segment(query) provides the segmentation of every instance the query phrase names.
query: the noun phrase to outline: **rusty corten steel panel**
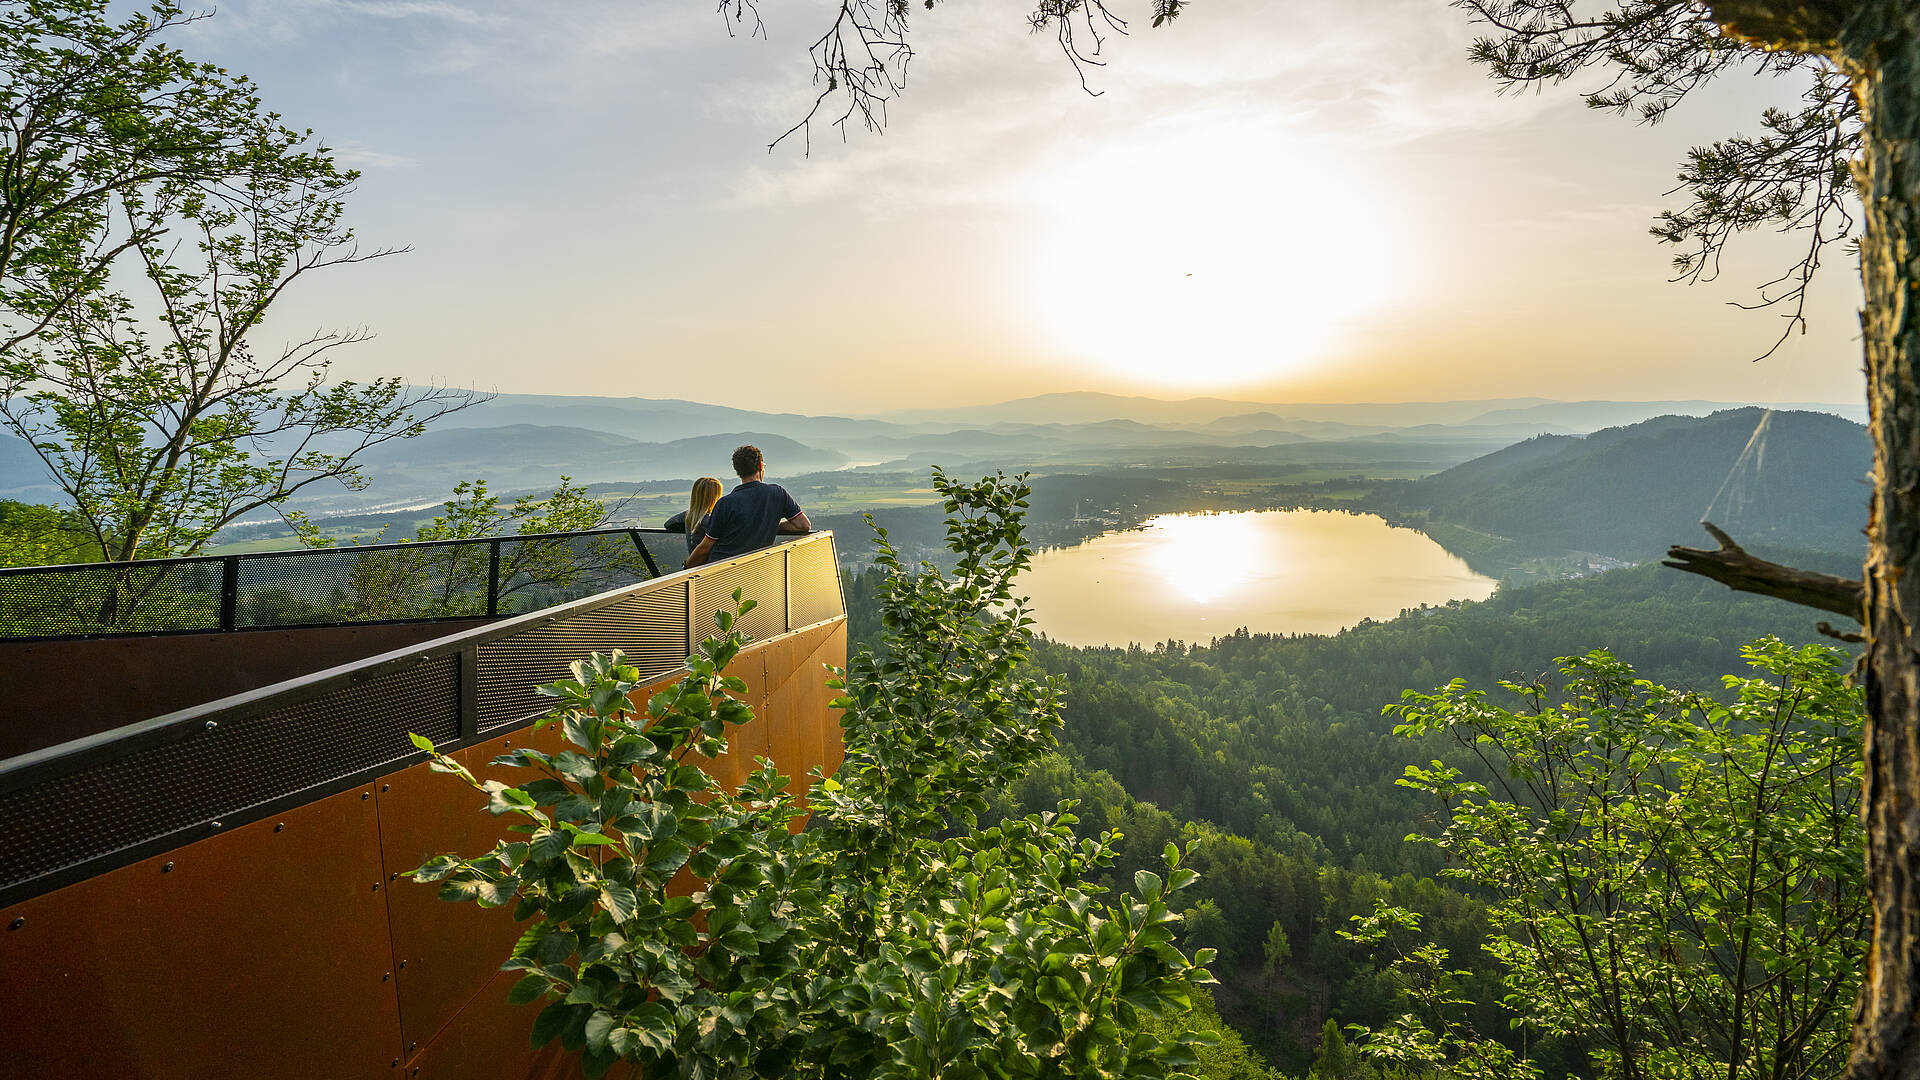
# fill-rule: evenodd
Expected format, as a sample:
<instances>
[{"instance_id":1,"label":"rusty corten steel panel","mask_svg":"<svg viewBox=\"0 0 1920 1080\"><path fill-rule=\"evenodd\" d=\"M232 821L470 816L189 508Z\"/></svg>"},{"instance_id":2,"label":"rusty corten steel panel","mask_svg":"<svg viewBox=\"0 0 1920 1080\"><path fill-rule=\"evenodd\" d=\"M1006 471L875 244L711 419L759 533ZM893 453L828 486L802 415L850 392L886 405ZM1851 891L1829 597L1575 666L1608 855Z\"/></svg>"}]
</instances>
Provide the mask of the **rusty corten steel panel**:
<instances>
[{"instance_id":1,"label":"rusty corten steel panel","mask_svg":"<svg viewBox=\"0 0 1920 1080\"><path fill-rule=\"evenodd\" d=\"M830 772L839 764L840 730L837 713L827 706L837 693L825 685L830 676L824 664L845 665L844 622L789 636L772 644L778 651L769 657L769 670L783 673L779 679L771 680L766 712L769 743L768 754L790 778L789 791L803 796L809 784L808 775L815 767Z\"/></svg>"},{"instance_id":2,"label":"rusty corten steel panel","mask_svg":"<svg viewBox=\"0 0 1920 1080\"><path fill-rule=\"evenodd\" d=\"M806 793L809 772L817 767L830 771L840 763L840 737L838 715L826 706L837 694L825 685L829 676L824 664L845 665L845 625L844 620L750 645L727 671L747 683L747 692L737 695L755 709L756 720L729 733L728 754L704 763L717 779L737 786L754 767L754 757L767 756L792 780L788 789L798 796Z\"/></svg>"},{"instance_id":3,"label":"rusty corten steel panel","mask_svg":"<svg viewBox=\"0 0 1920 1080\"><path fill-rule=\"evenodd\" d=\"M457 1038L470 1010L492 1008L482 988L496 972L524 926L511 920L510 908L484 909L474 904L441 901L436 884L421 884L399 877L431 855L450 852L472 857L491 848L517 819L487 814L484 797L453 776L434 772L424 763L384 779L378 795L383 849L393 881L389 900L403 1027L409 1055L427 1055L442 1038ZM488 766L488 762L515 746L529 745L552 754L569 747L555 722L545 722L464 749L452 755L478 777L519 783L531 778L524 770ZM524 1041L535 1010L528 1006L521 1021L520 1038ZM635 695L644 704L644 694L675 680L657 681ZM508 983L498 988L498 1006L504 1010Z\"/></svg>"},{"instance_id":4,"label":"rusty corten steel panel","mask_svg":"<svg viewBox=\"0 0 1920 1080\"><path fill-rule=\"evenodd\" d=\"M508 1005L507 993L522 972L501 972L487 982L432 1043L406 1064L404 1080L585 1080L579 1054L564 1050L557 1040L535 1052L530 1044L532 1022L539 1012L539 1005ZM607 1074L617 1080L640 1075L632 1067L622 1066Z\"/></svg>"},{"instance_id":5,"label":"rusty corten steel panel","mask_svg":"<svg viewBox=\"0 0 1920 1080\"><path fill-rule=\"evenodd\" d=\"M725 673L740 678L747 686L745 693L729 694L744 701L754 710L755 720L728 732L729 751L716 759L707 759L696 753L691 758L702 764L715 779L729 788L737 788L754 767L753 756L767 754L766 691L769 683L766 662L774 642L758 643L745 649Z\"/></svg>"},{"instance_id":6,"label":"rusty corten steel panel","mask_svg":"<svg viewBox=\"0 0 1920 1080\"><path fill-rule=\"evenodd\" d=\"M532 1022L539 1010L534 1006L508 1005L507 993L522 972L495 972L494 977L466 985L470 1000L451 1017L451 1022L425 1047L405 1064L406 1080L521 1080L534 1072L534 1055L529 1043Z\"/></svg>"},{"instance_id":7,"label":"rusty corten steel panel","mask_svg":"<svg viewBox=\"0 0 1920 1080\"><path fill-rule=\"evenodd\" d=\"M422 623L250 630L241 632L123 637L58 641L0 641L0 670L34 673L34 678L12 680L0 705L0 759L111 729L483 625L487 619Z\"/></svg>"},{"instance_id":8,"label":"rusty corten steel panel","mask_svg":"<svg viewBox=\"0 0 1920 1080\"><path fill-rule=\"evenodd\" d=\"M19 928L0 932L0 979L8 997L0 1059L37 1080L93 1080L107 1076L160 1080L220 1080L384 1078L395 1075L402 1043L389 946L377 823L371 791L357 788L0 910L0 924L25 919Z\"/></svg>"},{"instance_id":9,"label":"rusty corten steel panel","mask_svg":"<svg viewBox=\"0 0 1920 1080\"><path fill-rule=\"evenodd\" d=\"M844 747L840 711L823 706L824 720L822 727L822 757L825 772L829 775L836 773L844 758ZM820 663L844 669L848 662L848 622L843 618L833 625L825 643L814 659ZM825 686L830 674L823 670L817 675L831 702L840 692Z\"/></svg>"},{"instance_id":10,"label":"rusty corten steel panel","mask_svg":"<svg viewBox=\"0 0 1920 1080\"><path fill-rule=\"evenodd\" d=\"M424 763L383 779L378 793L381 840L392 888L389 904L403 1030L409 1055L427 1044L497 970L523 928L512 920L510 908L484 909L475 904L440 901L437 884L421 884L400 876L434 854L453 853L473 857L509 836L505 828L519 819L511 816L495 817L484 810L487 799L454 776L434 772ZM480 778L519 782L529 779L524 770L486 765L491 759L516 745L556 752L562 741L555 724L546 723L468 747L452 755Z\"/></svg>"}]
</instances>

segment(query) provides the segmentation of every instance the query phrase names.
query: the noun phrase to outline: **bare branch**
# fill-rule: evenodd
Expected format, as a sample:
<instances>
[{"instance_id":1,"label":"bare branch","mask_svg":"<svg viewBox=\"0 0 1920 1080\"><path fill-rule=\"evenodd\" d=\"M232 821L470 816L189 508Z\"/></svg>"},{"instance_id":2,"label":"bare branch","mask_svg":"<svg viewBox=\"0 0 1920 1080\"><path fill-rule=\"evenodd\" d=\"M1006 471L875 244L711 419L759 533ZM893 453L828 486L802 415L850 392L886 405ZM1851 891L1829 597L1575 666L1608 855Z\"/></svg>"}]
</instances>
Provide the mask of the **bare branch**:
<instances>
[{"instance_id":1,"label":"bare branch","mask_svg":"<svg viewBox=\"0 0 1920 1080\"><path fill-rule=\"evenodd\" d=\"M1858 620L1862 619L1864 590L1860 581L1779 565L1750 555L1710 521L1701 524L1721 546L1713 550L1671 546L1663 565L1714 579L1734 590L1762 594Z\"/></svg>"},{"instance_id":2,"label":"bare branch","mask_svg":"<svg viewBox=\"0 0 1920 1080\"><path fill-rule=\"evenodd\" d=\"M885 131L890 103L904 91L909 66L915 54L908 40L910 0L841 0L827 29L809 46L816 95L803 116L769 143L769 152L796 134L810 153L813 125L824 120L844 137L851 120L875 134ZM1035 0L1036 6L1026 19L1031 31L1052 33L1087 93L1100 95L1087 81L1087 68L1102 66L1101 54L1108 35L1127 33L1127 23L1103 0ZM766 34L757 0L718 0L717 9L731 36L743 25L749 37ZM1149 0L1150 25L1158 27L1182 14L1188 0ZM919 0L924 8L932 10L938 0Z\"/></svg>"}]
</instances>

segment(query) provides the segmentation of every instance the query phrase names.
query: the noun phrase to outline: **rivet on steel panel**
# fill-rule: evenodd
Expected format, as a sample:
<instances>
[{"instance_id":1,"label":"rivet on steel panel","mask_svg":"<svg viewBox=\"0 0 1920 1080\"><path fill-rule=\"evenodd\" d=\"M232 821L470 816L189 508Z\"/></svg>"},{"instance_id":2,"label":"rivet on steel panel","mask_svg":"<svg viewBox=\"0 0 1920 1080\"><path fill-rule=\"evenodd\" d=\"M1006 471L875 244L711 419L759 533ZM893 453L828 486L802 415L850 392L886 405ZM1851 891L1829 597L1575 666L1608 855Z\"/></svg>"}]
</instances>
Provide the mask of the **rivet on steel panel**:
<instances>
[{"instance_id":1,"label":"rivet on steel panel","mask_svg":"<svg viewBox=\"0 0 1920 1080\"><path fill-rule=\"evenodd\" d=\"M392 973L390 972L388 973L383 973L382 980L383 982L390 981L392 977Z\"/></svg>"},{"instance_id":2,"label":"rivet on steel panel","mask_svg":"<svg viewBox=\"0 0 1920 1080\"><path fill-rule=\"evenodd\" d=\"M170 861L164 864L161 869L163 873L171 872L174 867L174 863Z\"/></svg>"},{"instance_id":3,"label":"rivet on steel panel","mask_svg":"<svg viewBox=\"0 0 1920 1080\"><path fill-rule=\"evenodd\" d=\"M363 792L362 797L363 801L370 799L371 795L371 792Z\"/></svg>"},{"instance_id":4,"label":"rivet on steel panel","mask_svg":"<svg viewBox=\"0 0 1920 1080\"><path fill-rule=\"evenodd\" d=\"M401 1059L393 1059L392 1063L392 1067L398 1068L401 1063Z\"/></svg>"},{"instance_id":5,"label":"rivet on steel panel","mask_svg":"<svg viewBox=\"0 0 1920 1080\"><path fill-rule=\"evenodd\" d=\"M24 927L26 921L25 917L17 917L9 923L9 930L18 930Z\"/></svg>"},{"instance_id":6,"label":"rivet on steel panel","mask_svg":"<svg viewBox=\"0 0 1920 1080\"><path fill-rule=\"evenodd\" d=\"M278 832L284 831L285 827L285 822L277 822L273 831Z\"/></svg>"},{"instance_id":7,"label":"rivet on steel panel","mask_svg":"<svg viewBox=\"0 0 1920 1080\"><path fill-rule=\"evenodd\" d=\"M217 830L222 827L222 823L219 821L213 821L209 823L209 828L212 830Z\"/></svg>"},{"instance_id":8,"label":"rivet on steel panel","mask_svg":"<svg viewBox=\"0 0 1920 1080\"><path fill-rule=\"evenodd\" d=\"M381 786L381 791L385 792L391 789L389 784L383 783Z\"/></svg>"},{"instance_id":9,"label":"rivet on steel panel","mask_svg":"<svg viewBox=\"0 0 1920 1080\"><path fill-rule=\"evenodd\" d=\"M399 965L399 969L405 969L407 965L407 960L402 960Z\"/></svg>"},{"instance_id":10,"label":"rivet on steel panel","mask_svg":"<svg viewBox=\"0 0 1920 1080\"><path fill-rule=\"evenodd\" d=\"M372 891L378 891L380 888L380 883L377 882L372 885Z\"/></svg>"},{"instance_id":11,"label":"rivet on steel panel","mask_svg":"<svg viewBox=\"0 0 1920 1080\"><path fill-rule=\"evenodd\" d=\"M209 719L204 726L205 730L211 731L216 729L218 726L217 722Z\"/></svg>"}]
</instances>

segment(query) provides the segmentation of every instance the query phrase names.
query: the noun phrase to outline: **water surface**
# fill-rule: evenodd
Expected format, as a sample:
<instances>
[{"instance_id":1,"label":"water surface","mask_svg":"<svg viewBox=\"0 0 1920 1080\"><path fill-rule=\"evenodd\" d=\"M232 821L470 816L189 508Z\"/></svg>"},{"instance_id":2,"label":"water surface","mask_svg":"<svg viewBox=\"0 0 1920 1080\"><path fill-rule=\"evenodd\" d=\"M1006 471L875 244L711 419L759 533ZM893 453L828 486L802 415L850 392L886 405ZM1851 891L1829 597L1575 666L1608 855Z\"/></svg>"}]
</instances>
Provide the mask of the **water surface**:
<instances>
[{"instance_id":1,"label":"water surface","mask_svg":"<svg viewBox=\"0 0 1920 1080\"><path fill-rule=\"evenodd\" d=\"M1329 511L1287 510L1234 513L1166 515L1149 519L1141 529L1108 534L1075 546L1041 552L1016 588L1031 598L1037 629L1058 641L1078 645L1148 644L1171 639L1202 643L1244 626L1257 633L1332 633L1366 619L1390 619L1406 608L1488 598L1497 586L1418 531L1391 527L1381 517Z\"/></svg>"}]
</instances>

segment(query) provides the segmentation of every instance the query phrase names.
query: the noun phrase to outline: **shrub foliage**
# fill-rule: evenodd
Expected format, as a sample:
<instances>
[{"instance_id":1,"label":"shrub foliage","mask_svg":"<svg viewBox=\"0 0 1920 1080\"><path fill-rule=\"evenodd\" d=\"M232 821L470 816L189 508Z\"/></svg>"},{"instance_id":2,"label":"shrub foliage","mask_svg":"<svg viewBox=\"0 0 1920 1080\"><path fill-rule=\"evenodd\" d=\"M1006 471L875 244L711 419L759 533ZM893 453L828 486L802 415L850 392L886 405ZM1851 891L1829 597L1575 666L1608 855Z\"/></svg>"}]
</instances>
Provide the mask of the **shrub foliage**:
<instances>
[{"instance_id":1,"label":"shrub foliage","mask_svg":"<svg viewBox=\"0 0 1920 1080\"><path fill-rule=\"evenodd\" d=\"M575 663L574 678L545 687L572 748L554 755L520 748L494 762L529 770L524 783L484 782L439 753L434 764L486 793L491 813L516 817L515 838L478 857L435 856L413 873L449 899L505 907L531 922L502 967L525 972L511 992L514 1002L542 1002L532 1041L580 1050L590 1076L628 1060L653 1077L1165 1077L1182 1075L1213 1037L1146 1025L1187 1011L1209 955L1179 950L1169 900L1196 880L1169 843L1164 874L1140 870L1132 894L1110 896L1089 877L1113 861L1117 832L1076 839L1073 805L981 828L987 798L1055 748L1061 697L1054 681L1023 676L1031 625L1011 585L1032 555L1020 532L1028 485L999 475L969 485L938 474L956 570L905 567L881 530L883 640L837 675L846 759L833 777L814 774L803 806L767 760L735 791L716 781L703 765L726 752L726 731L754 719L727 667L745 644L736 622L754 603L739 597L675 686L635 706L640 674L617 651Z\"/></svg>"},{"instance_id":2,"label":"shrub foliage","mask_svg":"<svg viewBox=\"0 0 1920 1080\"><path fill-rule=\"evenodd\" d=\"M1402 784L1437 798L1444 814L1437 836L1411 838L1439 846L1451 864L1442 874L1466 880L1493 899L1489 914L1502 929L1485 946L1505 970L1506 1006L1526 1025L1585 1044L1600 1077L1781 1080L1835 1076L1846 1061L1852 1008L1865 959L1869 912L1862 865L1860 694L1846 685L1836 650L1762 638L1743 651L1759 677L1727 676L1731 704L1654 685L1604 651L1561 660L1567 688L1555 701L1542 686L1507 685L1520 707L1502 707L1459 681L1433 695L1410 693L1395 707L1404 735L1445 733L1479 759L1478 777L1440 762L1408 768ZM1525 1066L1452 1020L1462 973L1448 970L1445 951L1430 945L1401 950L1394 964L1416 1009L1365 1043L1374 1058L1466 1077L1526 1076ZM1353 940L1386 947L1419 927L1411 913L1384 908L1358 924Z\"/></svg>"}]
</instances>

